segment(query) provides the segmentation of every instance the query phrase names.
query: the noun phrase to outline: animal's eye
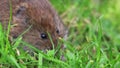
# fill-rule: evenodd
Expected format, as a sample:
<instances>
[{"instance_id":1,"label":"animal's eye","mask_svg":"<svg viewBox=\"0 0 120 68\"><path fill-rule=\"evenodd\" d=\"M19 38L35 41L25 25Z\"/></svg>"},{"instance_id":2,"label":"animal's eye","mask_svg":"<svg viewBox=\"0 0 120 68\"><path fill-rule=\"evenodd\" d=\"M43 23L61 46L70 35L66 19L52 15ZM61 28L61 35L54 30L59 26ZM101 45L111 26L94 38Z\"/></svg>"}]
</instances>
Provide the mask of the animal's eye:
<instances>
[{"instance_id":1,"label":"animal's eye","mask_svg":"<svg viewBox=\"0 0 120 68\"><path fill-rule=\"evenodd\" d=\"M59 33L59 30L57 28L56 33L60 34Z\"/></svg>"},{"instance_id":2,"label":"animal's eye","mask_svg":"<svg viewBox=\"0 0 120 68\"><path fill-rule=\"evenodd\" d=\"M45 33L41 33L41 38L43 39L47 39L47 34Z\"/></svg>"}]
</instances>

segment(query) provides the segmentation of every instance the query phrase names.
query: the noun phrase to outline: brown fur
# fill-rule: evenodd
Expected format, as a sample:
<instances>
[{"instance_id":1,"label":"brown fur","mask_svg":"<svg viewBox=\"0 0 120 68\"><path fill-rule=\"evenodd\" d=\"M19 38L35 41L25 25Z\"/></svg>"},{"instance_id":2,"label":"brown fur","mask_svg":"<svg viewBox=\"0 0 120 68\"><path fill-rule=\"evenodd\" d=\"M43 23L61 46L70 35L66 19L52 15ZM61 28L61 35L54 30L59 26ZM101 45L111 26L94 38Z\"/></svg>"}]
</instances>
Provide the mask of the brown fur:
<instances>
[{"instance_id":1,"label":"brown fur","mask_svg":"<svg viewBox=\"0 0 120 68\"><path fill-rule=\"evenodd\" d=\"M50 33L50 34L55 45L56 48L58 41L58 37L62 37L63 38L66 34L66 30L61 20L56 12L48 0L11 0L12 6L12 15L13 15L11 24L15 26L11 27L10 36L12 36L14 38L18 37L18 36L26 30L32 25L32 26L29 31L26 32L23 36L23 40L33 45L37 48L42 50L51 49L52 49L52 45L49 39L50 38L44 39L42 39L40 35L42 34L40 33L46 33L47 35L47 32ZM10 12L9 14L10 6L10 0L0 0L0 23L1 21L3 26L6 30L6 28L8 24L9 16ZM59 32L57 33L56 31L58 30Z\"/></svg>"}]
</instances>

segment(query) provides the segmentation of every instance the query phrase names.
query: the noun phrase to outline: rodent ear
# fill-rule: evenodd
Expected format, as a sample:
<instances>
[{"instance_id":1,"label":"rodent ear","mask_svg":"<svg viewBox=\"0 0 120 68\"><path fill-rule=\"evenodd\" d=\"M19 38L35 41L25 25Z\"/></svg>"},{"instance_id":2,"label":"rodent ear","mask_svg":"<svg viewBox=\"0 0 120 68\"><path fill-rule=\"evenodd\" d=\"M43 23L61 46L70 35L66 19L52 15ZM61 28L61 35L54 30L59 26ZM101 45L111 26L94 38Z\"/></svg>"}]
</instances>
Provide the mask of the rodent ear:
<instances>
[{"instance_id":1,"label":"rodent ear","mask_svg":"<svg viewBox=\"0 0 120 68\"><path fill-rule=\"evenodd\" d=\"M26 2L22 3L21 2L20 6L25 6L23 7L28 8L28 3Z\"/></svg>"},{"instance_id":2,"label":"rodent ear","mask_svg":"<svg viewBox=\"0 0 120 68\"><path fill-rule=\"evenodd\" d=\"M18 16L23 15L28 7L28 4L26 3L20 3L20 5L16 7L15 15Z\"/></svg>"},{"instance_id":3,"label":"rodent ear","mask_svg":"<svg viewBox=\"0 0 120 68\"><path fill-rule=\"evenodd\" d=\"M25 7L21 6L16 10L16 15L22 14L25 10Z\"/></svg>"}]
</instances>

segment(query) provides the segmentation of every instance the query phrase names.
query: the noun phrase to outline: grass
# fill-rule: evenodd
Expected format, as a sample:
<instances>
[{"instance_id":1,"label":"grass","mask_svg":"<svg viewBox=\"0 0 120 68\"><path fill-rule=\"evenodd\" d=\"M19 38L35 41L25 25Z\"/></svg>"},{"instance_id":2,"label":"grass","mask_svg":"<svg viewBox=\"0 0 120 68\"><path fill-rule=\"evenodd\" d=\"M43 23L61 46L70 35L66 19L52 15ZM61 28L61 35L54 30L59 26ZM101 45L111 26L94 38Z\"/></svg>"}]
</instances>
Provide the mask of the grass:
<instances>
[{"instance_id":1,"label":"grass","mask_svg":"<svg viewBox=\"0 0 120 68\"><path fill-rule=\"evenodd\" d=\"M10 43L8 40L8 38L5 31L3 30L1 24L0 27L0 68L10 68L8 67L17 68L31 68L35 67L42 68L61 68L59 67L66 68L116 68L120 67L120 41L119 43L120 37L120 32L119 21L120 16L119 9L120 4L119 6L120 1L118 0L105 0L107 1L99 0L51 0L52 4L56 9L60 15L64 22L67 26L69 30L68 38L66 42L64 39L61 39L61 43L62 42L66 45L66 49L63 51L62 49L55 57L55 50L51 50L47 52L47 54L41 53L43 52L33 47L31 47L31 45L27 43L22 41L22 37L19 37L15 43L11 44ZM29 55L27 52L21 51L23 50L16 48L19 46L20 42L25 45L28 46L33 49L37 52L34 56ZM66 60L64 61L62 61L60 58L63 53ZM36 58L37 56L37 60Z\"/></svg>"}]
</instances>

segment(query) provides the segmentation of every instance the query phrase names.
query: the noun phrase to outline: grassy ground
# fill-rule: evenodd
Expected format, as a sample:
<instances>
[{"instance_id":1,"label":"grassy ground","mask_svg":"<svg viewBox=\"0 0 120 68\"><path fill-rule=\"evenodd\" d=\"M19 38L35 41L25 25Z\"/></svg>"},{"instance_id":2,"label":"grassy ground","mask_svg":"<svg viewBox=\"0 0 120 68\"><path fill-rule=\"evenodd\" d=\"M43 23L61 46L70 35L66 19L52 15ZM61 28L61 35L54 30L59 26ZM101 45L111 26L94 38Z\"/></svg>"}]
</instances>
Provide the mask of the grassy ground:
<instances>
[{"instance_id":1,"label":"grassy ground","mask_svg":"<svg viewBox=\"0 0 120 68\"><path fill-rule=\"evenodd\" d=\"M47 54L43 54L41 51L31 47L36 51L40 53L33 55L35 56L31 56L25 52L17 49L18 45L20 44L19 41L21 41L21 37L17 39L18 40L11 44L10 43L7 38L7 34L6 36L5 33L2 29L2 26L0 26L0 68L10 68L8 67L17 68L31 68L35 67L42 68L86 68L119 68L120 66L120 42L120 29L119 25L120 17L120 10L119 5L120 7L120 1L118 0L50 0L60 15L64 22L67 26L69 30L69 33L67 41L61 40L66 46L64 53L61 49L57 56L54 57L55 50L48 51L48 53ZM65 61L61 61L60 58L61 53L65 55L63 56L67 59ZM27 45L29 46L31 46L26 43L22 42L22 43ZM37 59L34 57L38 57Z\"/></svg>"}]
</instances>

